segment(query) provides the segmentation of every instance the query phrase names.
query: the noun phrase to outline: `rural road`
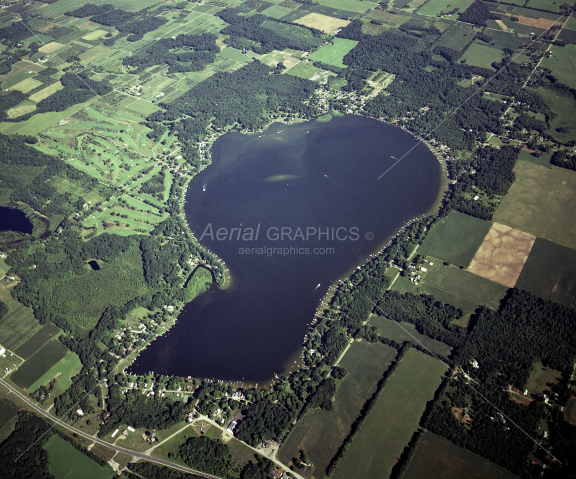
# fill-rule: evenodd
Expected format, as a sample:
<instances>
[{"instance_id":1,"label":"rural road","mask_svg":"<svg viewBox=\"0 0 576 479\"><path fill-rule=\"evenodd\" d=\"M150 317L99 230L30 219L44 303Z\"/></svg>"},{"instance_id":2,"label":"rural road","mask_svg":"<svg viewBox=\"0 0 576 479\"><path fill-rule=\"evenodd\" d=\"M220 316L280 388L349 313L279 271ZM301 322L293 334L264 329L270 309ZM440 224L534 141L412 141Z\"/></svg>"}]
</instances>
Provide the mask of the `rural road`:
<instances>
[{"instance_id":1,"label":"rural road","mask_svg":"<svg viewBox=\"0 0 576 479\"><path fill-rule=\"evenodd\" d=\"M3 380L0 379L1 384L41 415L46 417L55 422L62 427L88 440L119 452L130 455L136 458L145 460L149 462L168 467L184 472L206 478L221 479L217 476L204 473L163 459L153 457L147 454L160 444L148 450L144 453L138 452L111 444L77 429L63 421L53 416L46 411L35 404L29 399ZM257 449L241 441L240 442L261 456L263 455L286 471L286 466L280 461L274 457L269 457L263 454ZM202 420L224 431L227 431L210 418L200 415L195 421ZM289 472L298 479L305 479L301 476L293 471ZM181 429L166 440L171 438L192 424L188 424Z\"/></svg>"},{"instance_id":2,"label":"rural road","mask_svg":"<svg viewBox=\"0 0 576 479\"><path fill-rule=\"evenodd\" d=\"M135 458L145 460L155 464L172 468L178 471L196 475L200 477L215 479L221 479L220 477L204 473L169 461L153 457L147 454L137 452L124 448L116 446L88 434L75 428L63 421L53 416L38 406L3 380L0 379L1 384L32 408L40 415L48 418L62 427L88 440L124 454L130 455Z\"/></svg>"}]
</instances>

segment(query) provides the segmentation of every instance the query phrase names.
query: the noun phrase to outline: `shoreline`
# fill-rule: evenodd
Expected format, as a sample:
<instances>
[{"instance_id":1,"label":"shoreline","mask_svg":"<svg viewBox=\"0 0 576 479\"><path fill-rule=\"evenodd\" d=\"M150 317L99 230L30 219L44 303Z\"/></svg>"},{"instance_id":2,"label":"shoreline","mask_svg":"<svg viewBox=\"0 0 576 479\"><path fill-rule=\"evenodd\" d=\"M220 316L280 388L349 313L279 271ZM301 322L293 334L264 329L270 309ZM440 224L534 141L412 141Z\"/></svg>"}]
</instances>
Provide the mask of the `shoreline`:
<instances>
[{"instance_id":1,"label":"shoreline","mask_svg":"<svg viewBox=\"0 0 576 479\"><path fill-rule=\"evenodd\" d=\"M348 282L353 274L360 271L371 261L384 253L387 248L392 244L394 239L403 233L407 227L417 220L437 213L448 191L448 183L446 161L439 151L447 148L440 145L436 146L403 126L399 126L383 118L376 118L353 111L344 113L337 111L332 116L340 117L348 114L360 116L402 129L420 143L424 144L437 160L440 167L440 183L437 197L433 204L420 216L411 219L403 223L393 235L376 247L374 251L340 277L331 282L325 294L320 300L304 337L303 342L315 329L317 323L323 317L322 312L328 308L331 300L341 284ZM275 123L288 125L313 121L332 112L330 108L324 108L316 117L306 119L298 118L290 120L283 118L273 118L261 129L254 131L245 129L240 130L233 127L221 132L212 132L207 135L207 141L198 143L198 149L201 156L208 162L191 175L187 175L180 194L180 210L178 214L193 242L197 247L211 255L222 270L222 279L220 283L215 276L215 284L221 290L227 290L234 284L233 277L224 260L200 243L190 228L186 216L185 207L188 190L190 183L199 173L212 164L211 150L214 142L227 133L234 130L247 135L262 133ZM307 349L299 346L282 364L285 370L280 374L286 377L303 369L309 369L304 360ZM183 303L174 311L173 318L165 329L142 348L128 365L123 368L124 372L130 367L141 353L155 340L162 336L175 325L182 310L187 303ZM277 373L272 373L271 377L259 382L261 388L271 387L281 380ZM203 266L215 273L213 268L202 261L195 263L191 257L191 264L196 267ZM212 378L212 381L218 381L230 383L235 381ZM238 380L237 385L244 382ZM195 377L194 379L203 380Z\"/></svg>"}]
</instances>

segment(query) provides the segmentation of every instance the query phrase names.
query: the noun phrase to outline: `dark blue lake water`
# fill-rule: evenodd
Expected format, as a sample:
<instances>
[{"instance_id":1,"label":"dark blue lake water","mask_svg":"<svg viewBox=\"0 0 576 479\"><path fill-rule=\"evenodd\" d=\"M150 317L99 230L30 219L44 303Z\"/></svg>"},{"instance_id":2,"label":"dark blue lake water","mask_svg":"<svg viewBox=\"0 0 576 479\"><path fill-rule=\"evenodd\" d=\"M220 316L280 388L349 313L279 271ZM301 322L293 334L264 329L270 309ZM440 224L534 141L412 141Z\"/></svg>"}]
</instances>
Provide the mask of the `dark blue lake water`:
<instances>
[{"instance_id":1,"label":"dark blue lake water","mask_svg":"<svg viewBox=\"0 0 576 479\"><path fill-rule=\"evenodd\" d=\"M424 145L419 145L382 178L377 178L417 143L416 139L401 129L361 117L348 115L326 123L312 122L289 126L275 123L262 134L250 135L229 132L214 143L212 151L213 163L192 181L187 193L185 210L188 222L197 239L224 260L232 275L231 287L223 291L213 289L185 306L175 326L165 335L152 343L137 359L131 370L139 374L151 370L157 373L262 383L274 374L290 372L319 301L332 283L353 269L381 247L405 222L429 211L441 193L441 168L436 158Z\"/></svg>"},{"instance_id":2,"label":"dark blue lake water","mask_svg":"<svg viewBox=\"0 0 576 479\"><path fill-rule=\"evenodd\" d=\"M24 233L31 234L33 230L33 226L26 216L24 212L18 209L5 207L0 207L0 231L14 231Z\"/></svg>"}]
</instances>

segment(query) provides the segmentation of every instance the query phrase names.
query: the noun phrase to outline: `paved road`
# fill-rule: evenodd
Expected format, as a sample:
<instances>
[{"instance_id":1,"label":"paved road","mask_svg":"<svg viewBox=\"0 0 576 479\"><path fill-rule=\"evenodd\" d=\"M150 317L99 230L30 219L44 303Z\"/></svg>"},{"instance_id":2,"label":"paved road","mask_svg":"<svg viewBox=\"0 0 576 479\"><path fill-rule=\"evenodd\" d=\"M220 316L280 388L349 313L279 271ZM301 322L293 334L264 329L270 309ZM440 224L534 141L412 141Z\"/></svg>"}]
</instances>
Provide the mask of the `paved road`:
<instances>
[{"instance_id":1,"label":"paved road","mask_svg":"<svg viewBox=\"0 0 576 479\"><path fill-rule=\"evenodd\" d=\"M208 474L165 460L153 457L147 454L134 451L111 444L77 429L63 421L53 416L35 404L29 399L3 380L0 378L0 383L37 412L40 415L48 418L62 427L90 441L102 445L115 451L133 456L135 458L145 460L155 464L172 468L178 471L196 475L200 477L215 479L222 479L217 476Z\"/></svg>"}]
</instances>

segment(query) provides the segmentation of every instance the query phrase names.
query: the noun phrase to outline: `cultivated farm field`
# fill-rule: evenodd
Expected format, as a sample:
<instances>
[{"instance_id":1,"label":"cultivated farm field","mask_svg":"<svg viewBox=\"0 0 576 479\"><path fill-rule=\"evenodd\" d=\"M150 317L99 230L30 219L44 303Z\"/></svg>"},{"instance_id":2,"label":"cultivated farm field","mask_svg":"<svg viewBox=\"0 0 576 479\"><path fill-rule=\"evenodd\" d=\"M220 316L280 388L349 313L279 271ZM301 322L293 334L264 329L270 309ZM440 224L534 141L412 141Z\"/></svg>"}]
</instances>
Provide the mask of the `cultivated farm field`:
<instances>
[{"instance_id":1,"label":"cultivated farm field","mask_svg":"<svg viewBox=\"0 0 576 479\"><path fill-rule=\"evenodd\" d=\"M467 267L479 248L491 227L491 223L464 214L453 210L448 216L435 225L431 232L427 235L424 241L420 247L418 253L431 256L448 262L457 266Z\"/></svg>"},{"instance_id":2,"label":"cultivated farm field","mask_svg":"<svg viewBox=\"0 0 576 479\"><path fill-rule=\"evenodd\" d=\"M68 349L63 344L56 340L52 340L41 348L16 371L10 376L10 380L19 386L25 389L29 387L47 371L67 354Z\"/></svg>"},{"instance_id":3,"label":"cultivated farm field","mask_svg":"<svg viewBox=\"0 0 576 479\"><path fill-rule=\"evenodd\" d=\"M366 419L332 476L335 479L347 479L353 477L360 477L364 479L378 479L389 476L396 461L397 456L401 454L417 428L427 402L432 399L435 392L447 367L439 361L414 349L410 349L402 359L378 398L373 410Z\"/></svg>"},{"instance_id":4,"label":"cultivated farm field","mask_svg":"<svg viewBox=\"0 0 576 479\"><path fill-rule=\"evenodd\" d=\"M574 274L576 267L576 251L538 237L516 284L519 289L524 289L539 296L562 304L569 307L576 308L576 278Z\"/></svg>"},{"instance_id":5,"label":"cultivated farm field","mask_svg":"<svg viewBox=\"0 0 576 479\"><path fill-rule=\"evenodd\" d=\"M341 382L335 397L334 409L330 411L319 409L311 411L302 418L284 443L279 455L283 462L289 463L303 448L315 467L314 478L320 478L325 474L326 468L350 431L351 426L358 416L363 405L375 390L377 382L382 376L396 355L396 351L392 348L379 344L371 344L363 341L354 343L343 358L340 365L347 369L348 373L345 379Z\"/></svg>"},{"instance_id":6,"label":"cultivated farm field","mask_svg":"<svg viewBox=\"0 0 576 479\"><path fill-rule=\"evenodd\" d=\"M54 433L42 447L49 453L49 459L50 465L49 472L58 478L69 477L82 477L86 479L108 479L113 477L116 473L109 467L103 467L93 461L66 441Z\"/></svg>"},{"instance_id":7,"label":"cultivated farm field","mask_svg":"<svg viewBox=\"0 0 576 479\"><path fill-rule=\"evenodd\" d=\"M515 167L516 179L509 192L503 199L494 216L494 221L560 244L576 250L576 217L572 213L576 208L576 172L562 168L555 167L551 169L523 161L519 161Z\"/></svg>"},{"instance_id":8,"label":"cultivated farm field","mask_svg":"<svg viewBox=\"0 0 576 479\"><path fill-rule=\"evenodd\" d=\"M422 344L435 354L447 357L451 354L451 348L446 344L423 335L418 332L413 324L405 322L397 322L384 317L373 315L369 320L369 324L376 327L380 336L394 340L400 343L407 341L411 341L417 344Z\"/></svg>"},{"instance_id":9,"label":"cultivated farm field","mask_svg":"<svg viewBox=\"0 0 576 479\"><path fill-rule=\"evenodd\" d=\"M334 38L333 41L333 45L325 45L315 52L311 54L309 58L313 61L318 61L342 68L347 67L342 63L343 57L359 43L356 41L346 39Z\"/></svg>"},{"instance_id":10,"label":"cultivated farm field","mask_svg":"<svg viewBox=\"0 0 576 479\"><path fill-rule=\"evenodd\" d=\"M512 479L517 477L505 469L474 453L456 445L442 437L429 432L425 432L410 463L409 467L404 476L405 479L419 479L425 477L429 479L458 479L464 477L468 479Z\"/></svg>"}]
</instances>

